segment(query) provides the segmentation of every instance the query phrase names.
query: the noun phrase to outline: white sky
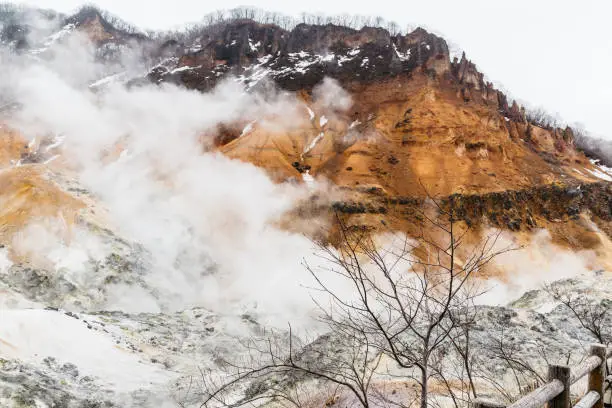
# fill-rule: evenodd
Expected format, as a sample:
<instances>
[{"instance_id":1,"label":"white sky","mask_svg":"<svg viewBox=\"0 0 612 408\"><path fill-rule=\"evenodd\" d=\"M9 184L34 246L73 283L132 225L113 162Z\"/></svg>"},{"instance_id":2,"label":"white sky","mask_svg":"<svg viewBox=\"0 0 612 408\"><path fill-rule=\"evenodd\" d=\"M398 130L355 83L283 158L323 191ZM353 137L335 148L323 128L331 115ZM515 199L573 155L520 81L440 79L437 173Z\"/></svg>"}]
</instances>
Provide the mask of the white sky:
<instances>
[{"instance_id":1,"label":"white sky","mask_svg":"<svg viewBox=\"0 0 612 408\"><path fill-rule=\"evenodd\" d=\"M490 0L371 0L367 1L329 0L289 1L275 0L171 0L167 1L123 0L96 0L99 6L142 28L169 28L183 23L197 21L205 14L220 8L230 8L246 4L269 10L297 16L301 12L343 13L381 16L399 23L402 27L408 24L422 26L443 34L448 41L459 45L486 75L497 84L501 84L513 96L534 106L543 106L552 113L558 112L567 122L582 122L592 132L612 140L612 127L608 123L608 116L612 114L612 85L609 80L612 67L612 0L514 0L510 1ZM69 12L83 3L77 0L22 0L23 3Z\"/></svg>"}]
</instances>

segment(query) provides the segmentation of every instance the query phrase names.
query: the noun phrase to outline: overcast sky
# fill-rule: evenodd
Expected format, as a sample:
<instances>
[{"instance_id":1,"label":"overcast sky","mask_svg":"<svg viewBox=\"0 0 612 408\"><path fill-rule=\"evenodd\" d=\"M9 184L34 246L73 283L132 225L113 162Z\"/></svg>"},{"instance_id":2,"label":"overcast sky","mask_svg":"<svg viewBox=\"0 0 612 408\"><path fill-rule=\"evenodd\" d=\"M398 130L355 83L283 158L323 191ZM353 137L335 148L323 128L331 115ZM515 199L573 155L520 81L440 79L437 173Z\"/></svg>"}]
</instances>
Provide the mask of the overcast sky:
<instances>
[{"instance_id":1,"label":"overcast sky","mask_svg":"<svg viewBox=\"0 0 612 408\"><path fill-rule=\"evenodd\" d=\"M409 24L426 27L444 35L447 40L460 46L485 74L496 83L501 85L513 96L534 106L542 106L569 122L583 122L591 132L612 139L612 126L608 124L612 112L612 85L609 80L612 67L612 0L514 0L510 1L488 0L373 0L369 1L327 0L294 1L280 0L174 0L162 1L124 0L96 0L99 6L142 28L170 28L184 23L197 21L204 15L219 8L229 8L246 4L295 16L302 12L344 13L381 16L399 23L402 27ZM23 3L69 12L83 3L77 0L23 0Z\"/></svg>"}]
</instances>

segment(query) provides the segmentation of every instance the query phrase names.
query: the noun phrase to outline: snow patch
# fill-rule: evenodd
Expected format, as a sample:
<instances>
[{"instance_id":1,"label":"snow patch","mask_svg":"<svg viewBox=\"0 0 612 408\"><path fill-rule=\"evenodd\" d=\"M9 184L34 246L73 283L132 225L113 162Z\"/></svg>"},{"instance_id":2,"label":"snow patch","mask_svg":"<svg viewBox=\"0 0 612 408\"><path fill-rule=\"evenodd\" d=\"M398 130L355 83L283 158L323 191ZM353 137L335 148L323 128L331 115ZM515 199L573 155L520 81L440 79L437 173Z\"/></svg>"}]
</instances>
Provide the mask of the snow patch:
<instances>
[{"instance_id":1,"label":"snow patch","mask_svg":"<svg viewBox=\"0 0 612 408\"><path fill-rule=\"evenodd\" d=\"M304 150L302 154L302 156L308 153L322 140L324 136L324 132L321 132L320 134L315 137L312 141Z\"/></svg>"},{"instance_id":2,"label":"snow patch","mask_svg":"<svg viewBox=\"0 0 612 408\"><path fill-rule=\"evenodd\" d=\"M242 137L252 132L254 125L257 121L258 120L254 120L246 125L242 131L239 137Z\"/></svg>"},{"instance_id":3,"label":"snow patch","mask_svg":"<svg viewBox=\"0 0 612 408\"><path fill-rule=\"evenodd\" d=\"M286 66L272 70L271 73L274 77L282 77L293 74L305 74L313 66L327 62L334 61L336 58L335 54L329 53L325 55L311 54L305 51L302 51L298 53L291 53L287 54L289 62L291 62L292 66ZM353 58L340 56L338 60L339 65Z\"/></svg>"},{"instance_id":4,"label":"snow patch","mask_svg":"<svg viewBox=\"0 0 612 408\"><path fill-rule=\"evenodd\" d=\"M349 50L346 56L339 56L337 61L338 65L338 66L342 66L343 63L346 62L353 60L361 51L359 48L354 48L350 50Z\"/></svg>"},{"instance_id":5,"label":"snow patch","mask_svg":"<svg viewBox=\"0 0 612 408\"><path fill-rule=\"evenodd\" d=\"M328 118L327 120L326 116L322 116L319 121L320 127L324 127L328 122Z\"/></svg>"},{"instance_id":6,"label":"snow patch","mask_svg":"<svg viewBox=\"0 0 612 408\"><path fill-rule=\"evenodd\" d=\"M55 155L45 161L43 164L49 164L54 161L59 157L59 155Z\"/></svg>"},{"instance_id":7,"label":"snow patch","mask_svg":"<svg viewBox=\"0 0 612 408\"><path fill-rule=\"evenodd\" d=\"M199 68L201 68L201 64L200 66L183 66L175 69L170 72L170 74L175 74L181 72L198 69Z\"/></svg>"},{"instance_id":8,"label":"snow patch","mask_svg":"<svg viewBox=\"0 0 612 408\"><path fill-rule=\"evenodd\" d=\"M308 188L313 188L315 184L314 176L310 175L309 170L307 170L303 173L302 174L302 179Z\"/></svg>"},{"instance_id":9,"label":"snow patch","mask_svg":"<svg viewBox=\"0 0 612 408\"><path fill-rule=\"evenodd\" d=\"M46 357L53 357L62 362L69 362L76 365L80 373L99 378L102 383L112 386L114 390L127 392L166 383L171 379L171 375L157 367L142 363L137 355L117 345L111 337L100 331L89 329L86 323L58 312L38 309L10 310L0 310L0 356L9 359L19 359L26 362L41 364Z\"/></svg>"},{"instance_id":10,"label":"snow patch","mask_svg":"<svg viewBox=\"0 0 612 408\"><path fill-rule=\"evenodd\" d=\"M586 169L589 173L596 177L606 181L612 181L612 176L609 174L602 171L598 169L593 170L587 169Z\"/></svg>"},{"instance_id":11,"label":"snow patch","mask_svg":"<svg viewBox=\"0 0 612 408\"><path fill-rule=\"evenodd\" d=\"M308 106L306 106L306 108L309 114L310 121L313 121L315 118L315 114L313 110Z\"/></svg>"},{"instance_id":12,"label":"snow patch","mask_svg":"<svg viewBox=\"0 0 612 408\"><path fill-rule=\"evenodd\" d=\"M400 60L401 61L408 61L410 58L411 53L409 48L405 53L400 52L395 44L393 44L393 48L397 56Z\"/></svg>"},{"instance_id":13,"label":"snow patch","mask_svg":"<svg viewBox=\"0 0 612 408\"><path fill-rule=\"evenodd\" d=\"M103 78L89 85L90 90L91 89L98 88L121 80L122 79L126 77L126 73L124 72L120 72L122 73L113 74Z\"/></svg>"},{"instance_id":14,"label":"snow patch","mask_svg":"<svg viewBox=\"0 0 612 408\"><path fill-rule=\"evenodd\" d=\"M305 51L301 51L298 53L289 53L288 55L290 59L301 58L305 58L311 56L309 55L312 55Z\"/></svg>"},{"instance_id":15,"label":"snow patch","mask_svg":"<svg viewBox=\"0 0 612 408\"><path fill-rule=\"evenodd\" d=\"M270 73L270 69L265 68L261 68L258 66L256 66L251 74L247 76L243 75L239 76L236 80L246 85L247 89L251 89L264 78ZM222 73L217 73L217 76L221 74Z\"/></svg>"},{"instance_id":16,"label":"snow patch","mask_svg":"<svg viewBox=\"0 0 612 408\"><path fill-rule=\"evenodd\" d=\"M44 42L42 47L30 50L30 54L34 55L43 53L50 47L54 44L58 42L72 33L76 27L75 24L66 24L61 30L56 33L49 36Z\"/></svg>"},{"instance_id":17,"label":"snow patch","mask_svg":"<svg viewBox=\"0 0 612 408\"><path fill-rule=\"evenodd\" d=\"M58 135L54 137L54 139L53 143L49 145L45 148L45 152L48 152L62 145L65 139L65 136L63 135Z\"/></svg>"},{"instance_id":18,"label":"snow patch","mask_svg":"<svg viewBox=\"0 0 612 408\"><path fill-rule=\"evenodd\" d=\"M273 56L269 54L259 58L258 61L261 65L262 65L270 61L273 57Z\"/></svg>"},{"instance_id":19,"label":"snow patch","mask_svg":"<svg viewBox=\"0 0 612 408\"><path fill-rule=\"evenodd\" d=\"M342 66L343 63L346 62L353 60L353 58L349 56L340 56L338 59L337 64L338 62L338 66Z\"/></svg>"},{"instance_id":20,"label":"snow patch","mask_svg":"<svg viewBox=\"0 0 612 408\"><path fill-rule=\"evenodd\" d=\"M254 52L258 51L258 47L262 46L261 45L261 42L258 42L254 44L253 43L251 38L248 39L249 46L251 51Z\"/></svg>"}]
</instances>

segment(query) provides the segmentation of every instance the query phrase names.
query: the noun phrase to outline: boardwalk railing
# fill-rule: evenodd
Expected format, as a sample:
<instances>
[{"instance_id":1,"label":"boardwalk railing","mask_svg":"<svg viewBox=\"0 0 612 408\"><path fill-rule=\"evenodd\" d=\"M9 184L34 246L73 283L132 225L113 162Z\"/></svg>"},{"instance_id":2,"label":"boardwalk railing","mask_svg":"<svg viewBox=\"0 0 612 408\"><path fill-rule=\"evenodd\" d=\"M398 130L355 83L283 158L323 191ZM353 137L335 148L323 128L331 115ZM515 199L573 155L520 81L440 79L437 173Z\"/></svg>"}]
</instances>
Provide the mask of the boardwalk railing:
<instances>
[{"instance_id":1,"label":"boardwalk railing","mask_svg":"<svg viewBox=\"0 0 612 408\"><path fill-rule=\"evenodd\" d=\"M580 364L574 367L550 365L548 375L549 382L541 386L510 405L506 406L481 400L477 400L472 403L472 408L538 408L545 405L549 408L570 408L570 386L588 374L588 391L574 406L574 408L603 408L604 404L603 397L605 380L606 360L612 356L612 349L607 350L605 346L597 344L591 346L589 356Z\"/></svg>"}]
</instances>

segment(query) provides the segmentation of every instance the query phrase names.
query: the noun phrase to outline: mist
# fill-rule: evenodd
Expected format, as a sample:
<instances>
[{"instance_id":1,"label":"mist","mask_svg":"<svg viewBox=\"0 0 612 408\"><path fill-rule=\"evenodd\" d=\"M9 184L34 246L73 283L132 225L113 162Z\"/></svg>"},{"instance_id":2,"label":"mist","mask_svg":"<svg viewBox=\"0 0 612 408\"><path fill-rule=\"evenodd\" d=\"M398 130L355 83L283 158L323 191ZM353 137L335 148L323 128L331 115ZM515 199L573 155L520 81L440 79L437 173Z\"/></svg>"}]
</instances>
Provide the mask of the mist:
<instances>
[{"instance_id":1,"label":"mist","mask_svg":"<svg viewBox=\"0 0 612 408\"><path fill-rule=\"evenodd\" d=\"M528 291L543 288L545 284L564 279L571 278L587 274L597 268L597 256L595 252L587 250L577 251L565 249L555 244L552 240L549 232L543 228L532 233L528 243L521 247L518 242L518 237L508 233L502 233L496 245L500 248L516 248L494 258L493 263L504 275L487 279L485 287L487 290L479 297L478 302L482 304L497 305L506 305L516 300Z\"/></svg>"},{"instance_id":2,"label":"mist","mask_svg":"<svg viewBox=\"0 0 612 408\"><path fill-rule=\"evenodd\" d=\"M127 88L119 83L93 93L86 85L109 69L96 61L86 40L75 34L73 39L54 45L53 57L42 60L13 57L5 66L7 73L1 85L20 107L9 124L30 140L53 136L62 138L61 152L63 171L73 175L94 199L89 201L87 220L115 232L117 236L98 235L81 224L70 231L71 239L67 241L65 223L35 220L14 239L14 247L21 253L36 253L36 258L88 295L78 302L94 309L140 312L174 311L201 305L222 314L249 310L270 324L285 325L288 320L299 321L311 313L312 301L304 286L311 286L301 260L312 256L313 246L309 238L279 229L275 224L282 215L313 192L298 183L275 184L263 171L250 164L228 158L212 150L213 140L205 137L220 123L247 121L282 115L283 120L273 125L289 128L307 119L304 105L294 96L272 89L263 94L249 94L234 80L225 81L208 94L166 84ZM113 251L134 257L142 266L127 279L106 284L91 263L102 262ZM127 67L131 72L145 71L147 67L134 63ZM321 91L321 95L338 94L337 85L330 83L331 92ZM65 296L62 306L70 309L73 300Z\"/></svg>"}]
</instances>

